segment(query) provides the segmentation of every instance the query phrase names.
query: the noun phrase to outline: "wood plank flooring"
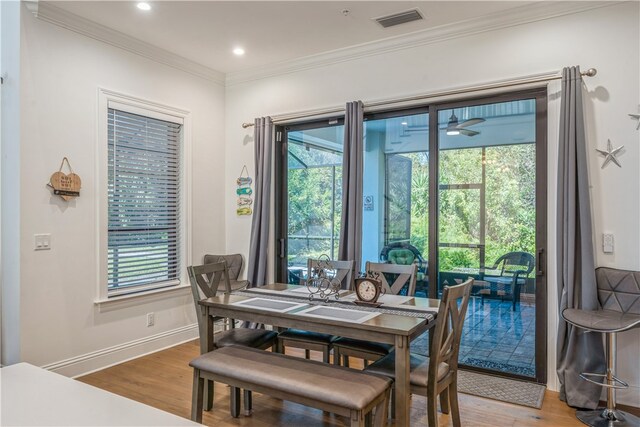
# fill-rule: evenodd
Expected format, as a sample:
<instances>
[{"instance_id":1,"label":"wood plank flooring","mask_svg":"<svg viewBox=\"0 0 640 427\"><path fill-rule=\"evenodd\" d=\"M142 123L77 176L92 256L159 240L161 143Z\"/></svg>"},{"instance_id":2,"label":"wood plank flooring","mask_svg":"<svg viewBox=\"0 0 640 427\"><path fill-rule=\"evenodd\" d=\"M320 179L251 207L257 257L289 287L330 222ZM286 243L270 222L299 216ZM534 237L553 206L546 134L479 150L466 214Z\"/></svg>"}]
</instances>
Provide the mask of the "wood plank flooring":
<instances>
[{"instance_id":1,"label":"wood plank flooring","mask_svg":"<svg viewBox=\"0 0 640 427\"><path fill-rule=\"evenodd\" d=\"M190 417L192 371L187 362L199 355L199 347L196 340L149 355L82 377L78 380L186 418ZM296 426L312 427L349 426L348 419L293 403L285 402L255 393L253 400L253 413L248 417L242 415L236 420L229 415L229 394L226 385L216 384L213 411L204 413L203 423L209 426L223 427L234 426L251 426L260 427L283 426L291 427ZM583 425L574 417L574 411L559 400L558 393L547 391L542 409L538 410L463 394L459 394L462 426L507 426L545 426L562 427ZM416 395L412 400L411 426L426 426L425 399ZM439 426L452 425L449 415L439 414ZM298 355L303 353L293 350L286 353ZM319 359L319 355L312 352Z\"/></svg>"}]
</instances>

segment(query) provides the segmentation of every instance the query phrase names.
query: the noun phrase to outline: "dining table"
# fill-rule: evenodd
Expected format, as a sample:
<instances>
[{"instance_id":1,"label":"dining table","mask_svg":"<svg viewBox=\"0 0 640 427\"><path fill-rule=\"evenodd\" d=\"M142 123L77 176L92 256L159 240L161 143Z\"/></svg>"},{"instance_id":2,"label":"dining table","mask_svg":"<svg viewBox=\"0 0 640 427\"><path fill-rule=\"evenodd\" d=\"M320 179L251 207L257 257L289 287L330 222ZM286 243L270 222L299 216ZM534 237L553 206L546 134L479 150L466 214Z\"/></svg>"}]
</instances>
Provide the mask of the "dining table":
<instances>
[{"instance_id":1,"label":"dining table","mask_svg":"<svg viewBox=\"0 0 640 427\"><path fill-rule=\"evenodd\" d=\"M378 301L382 304L378 307L357 305L354 291L343 290L326 298L319 298L313 289L302 286L280 283L274 283L266 285L218 295L198 301L203 309L199 311L206 325L206 351L213 351L215 347L214 318L226 318L271 326L276 329L291 328L395 345L395 406L396 426L408 426L410 418L410 343L436 324L439 300L397 295L382 295Z\"/></svg>"}]
</instances>

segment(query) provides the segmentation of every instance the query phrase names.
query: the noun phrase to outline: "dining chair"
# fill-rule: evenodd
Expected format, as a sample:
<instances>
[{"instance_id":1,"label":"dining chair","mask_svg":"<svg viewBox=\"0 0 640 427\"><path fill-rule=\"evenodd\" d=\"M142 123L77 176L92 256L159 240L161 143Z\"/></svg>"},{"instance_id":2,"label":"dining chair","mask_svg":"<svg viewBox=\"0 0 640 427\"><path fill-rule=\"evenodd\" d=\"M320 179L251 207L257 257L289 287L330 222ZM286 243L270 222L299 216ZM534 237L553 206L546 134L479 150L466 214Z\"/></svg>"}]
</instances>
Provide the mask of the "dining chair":
<instances>
[{"instance_id":1,"label":"dining chair","mask_svg":"<svg viewBox=\"0 0 640 427\"><path fill-rule=\"evenodd\" d=\"M203 259L203 264L207 264L219 262L223 260L226 261L229 274L229 279L232 291L241 290L247 288L249 284L249 280L239 280L244 264L244 260L241 254L218 255L212 254L206 254Z\"/></svg>"},{"instance_id":2,"label":"dining chair","mask_svg":"<svg viewBox=\"0 0 640 427\"><path fill-rule=\"evenodd\" d=\"M207 353L206 343L207 323L208 322L206 309L198 304L200 300L216 296L222 281L225 294L230 294L232 290L229 278L229 272L226 261L222 260L218 262L196 266L187 267L199 327L200 347L201 354ZM229 323L230 329L218 332L214 341L214 350L220 348L232 345L238 345L261 349L274 348L277 344L277 332L262 329L240 328L235 328L235 323L232 319ZM231 389L231 415L236 417L239 410L239 389ZM213 382L207 381L207 411L212 407L213 387ZM249 412L251 408L251 396L250 391L245 391L245 411ZM211 321L223 320L225 319L215 317Z\"/></svg>"},{"instance_id":3,"label":"dining chair","mask_svg":"<svg viewBox=\"0 0 640 427\"><path fill-rule=\"evenodd\" d=\"M458 403L457 388L458 356L463 326L474 279L470 279L459 285L444 288L436 319L436 324L429 356L410 353L410 380L411 394L426 395L428 427L437 427L437 397L440 396L441 409L443 413L451 413L454 427L461 426ZM395 379L395 351L368 366L365 371Z\"/></svg>"},{"instance_id":4,"label":"dining chair","mask_svg":"<svg viewBox=\"0 0 640 427\"><path fill-rule=\"evenodd\" d=\"M203 260L203 264L209 264L219 262L224 260L227 263L229 279L232 291L243 290L249 286L249 280L238 280L244 264L244 260L241 254L220 255L210 254L205 254ZM230 328L228 319L225 319L223 326L225 330ZM211 276L210 274L206 276L211 280Z\"/></svg>"},{"instance_id":5,"label":"dining chair","mask_svg":"<svg viewBox=\"0 0 640 427\"><path fill-rule=\"evenodd\" d=\"M366 272L377 273L379 279L386 294L398 295L405 287L407 296L414 296L415 292L418 265L414 264L406 265L367 262L365 266ZM338 337L333 343L334 357L334 364L341 365L349 367L349 357L355 357L363 359L365 367L367 366L369 361L375 361L389 354L394 346L390 344L372 342L342 337ZM389 280L394 280L390 285Z\"/></svg>"},{"instance_id":6,"label":"dining chair","mask_svg":"<svg viewBox=\"0 0 640 427\"><path fill-rule=\"evenodd\" d=\"M329 363L331 349L336 337L332 335L307 331L296 329L288 329L281 332L278 336L278 351L284 353L286 347L305 349L305 358L310 360L310 351L322 351L324 363ZM353 285L353 279L354 261L333 261L335 260L322 261L315 259L308 259L307 266L307 277L310 278L314 270L322 266L334 271L334 278L341 282L342 289L352 289Z\"/></svg>"}]
</instances>

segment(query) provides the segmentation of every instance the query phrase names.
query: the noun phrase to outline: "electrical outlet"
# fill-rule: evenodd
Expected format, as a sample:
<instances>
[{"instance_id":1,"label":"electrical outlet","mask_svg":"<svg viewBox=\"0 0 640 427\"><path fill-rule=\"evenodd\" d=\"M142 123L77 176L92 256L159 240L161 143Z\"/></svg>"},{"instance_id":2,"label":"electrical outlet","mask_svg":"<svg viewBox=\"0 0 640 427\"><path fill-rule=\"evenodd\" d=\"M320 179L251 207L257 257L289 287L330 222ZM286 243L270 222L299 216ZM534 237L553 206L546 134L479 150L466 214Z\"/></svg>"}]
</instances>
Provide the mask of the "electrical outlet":
<instances>
[{"instance_id":1,"label":"electrical outlet","mask_svg":"<svg viewBox=\"0 0 640 427\"><path fill-rule=\"evenodd\" d=\"M603 252L609 254L613 253L614 251L614 238L613 234L603 234Z\"/></svg>"},{"instance_id":2,"label":"electrical outlet","mask_svg":"<svg viewBox=\"0 0 640 427\"><path fill-rule=\"evenodd\" d=\"M153 312L151 313L147 313L147 327L150 327L154 325L155 321L155 316Z\"/></svg>"}]
</instances>

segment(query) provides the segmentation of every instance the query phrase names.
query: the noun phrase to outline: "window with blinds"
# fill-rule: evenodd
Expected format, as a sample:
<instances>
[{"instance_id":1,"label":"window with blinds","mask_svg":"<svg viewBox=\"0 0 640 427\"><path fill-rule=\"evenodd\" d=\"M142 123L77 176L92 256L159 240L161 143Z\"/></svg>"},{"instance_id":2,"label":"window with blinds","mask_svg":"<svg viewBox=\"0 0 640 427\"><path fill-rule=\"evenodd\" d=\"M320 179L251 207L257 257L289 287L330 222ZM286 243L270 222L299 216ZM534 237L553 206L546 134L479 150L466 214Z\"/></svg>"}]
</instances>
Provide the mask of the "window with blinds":
<instances>
[{"instance_id":1,"label":"window with blinds","mask_svg":"<svg viewBox=\"0 0 640 427\"><path fill-rule=\"evenodd\" d=\"M179 284L180 260L180 234L181 142L182 124L175 123L115 109L108 108L108 295L112 296Z\"/></svg>"}]
</instances>

